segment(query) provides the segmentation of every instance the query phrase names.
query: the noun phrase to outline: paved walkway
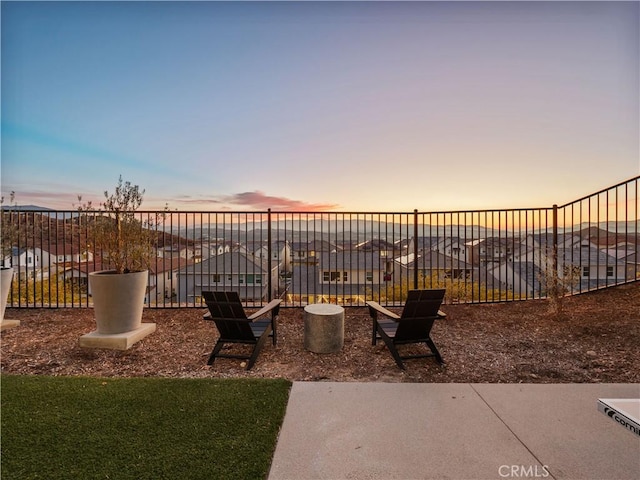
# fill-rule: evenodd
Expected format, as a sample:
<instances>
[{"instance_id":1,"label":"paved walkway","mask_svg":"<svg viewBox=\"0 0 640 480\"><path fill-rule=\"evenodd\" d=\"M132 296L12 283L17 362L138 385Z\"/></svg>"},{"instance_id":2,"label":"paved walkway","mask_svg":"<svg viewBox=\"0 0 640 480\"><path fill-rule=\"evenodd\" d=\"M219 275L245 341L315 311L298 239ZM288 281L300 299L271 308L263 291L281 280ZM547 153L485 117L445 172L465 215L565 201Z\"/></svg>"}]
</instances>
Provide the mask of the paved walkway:
<instances>
[{"instance_id":1,"label":"paved walkway","mask_svg":"<svg viewBox=\"0 0 640 480\"><path fill-rule=\"evenodd\" d=\"M640 398L640 384L447 384L294 382L268 480L347 479L493 479L516 478L602 480L640 479L640 438L597 410L597 398Z\"/></svg>"}]
</instances>

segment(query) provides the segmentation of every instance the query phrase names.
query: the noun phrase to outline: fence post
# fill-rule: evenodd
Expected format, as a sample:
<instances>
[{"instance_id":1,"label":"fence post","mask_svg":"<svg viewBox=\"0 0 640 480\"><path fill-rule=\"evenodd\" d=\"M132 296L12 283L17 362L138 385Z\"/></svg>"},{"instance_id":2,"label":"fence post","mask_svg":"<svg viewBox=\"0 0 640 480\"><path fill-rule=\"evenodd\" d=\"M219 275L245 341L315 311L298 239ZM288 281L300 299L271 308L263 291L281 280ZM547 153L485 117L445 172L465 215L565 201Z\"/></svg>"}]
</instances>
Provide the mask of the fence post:
<instances>
[{"instance_id":1,"label":"fence post","mask_svg":"<svg viewBox=\"0 0 640 480\"><path fill-rule=\"evenodd\" d=\"M558 290L558 205L554 203L553 208L553 240L552 263L553 273L551 277L552 279L552 288L555 295Z\"/></svg>"},{"instance_id":2,"label":"fence post","mask_svg":"<svg viewBox=\"0 0 640 480\"><path fill-rule=\"evenodd\" d=\"M418 229L418 210L414 208L414 236L413 234L414 240L414 273L413 277L414 289L418 289Z\"/></svg>"},{"instance_id":3,"label":"fence post","mask_svg":"<svg viewBox=\"0 0 640 480\"><path fill-rule=\"evenodd\" d=\"M271 211L270 207L267 211L268 217L268 245L267 249L268 255L268 301L270 302L272 299L273 290L272 273L272 232Z\"/></svg>"}]
</instances>

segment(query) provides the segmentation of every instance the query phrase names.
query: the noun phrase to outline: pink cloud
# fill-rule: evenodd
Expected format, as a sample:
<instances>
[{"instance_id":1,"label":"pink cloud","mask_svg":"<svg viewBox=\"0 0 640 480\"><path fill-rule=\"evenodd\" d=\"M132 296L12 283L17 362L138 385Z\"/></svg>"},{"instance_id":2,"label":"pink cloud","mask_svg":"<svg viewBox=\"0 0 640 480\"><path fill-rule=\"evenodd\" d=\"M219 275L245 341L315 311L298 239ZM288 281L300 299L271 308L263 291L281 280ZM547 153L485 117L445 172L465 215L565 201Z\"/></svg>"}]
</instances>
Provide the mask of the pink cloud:
<instances>
[{"instance_id":1,"label":"pink cloud","mask_svg":"<svg viewBox=\"0 0 640 480\"><path fill-rule=\"evenodd\" d=\"M225 202L235 205L240 205L263 210L270 208L275 210L294 211L321 211L334 210L340 206L336 204L314 204L282 197L271 196L259 191L238 193L224 198Z\"/></svg>"},{"instance_id":2,"label":"pink cloud","mask_svg":"<svg viewBox=\"0 0 640 480\"><path fill-rule=\"evenodd\" d=\"M185 195L173 198L151 197L146 197L142 209L162 209L167 204L170 210L178 206L199 210L206 210L231 211L240 209L263 210L271 209L275 211L320 212L334 210L340 207L336 204L325 204L309 203L304 201L269 195L259 191L237 193L226 196L212 196L208 197ZM16 203L20 205L30 204L63 210L74 210L82 203L92 201L94 207L100 208L102 197L91 194L82 194L82 200L78 202L78 194L63 193L34 190L30 191L16 191ZM7 204L9 193L2 192Z\"/></svg>"}]
</instances>

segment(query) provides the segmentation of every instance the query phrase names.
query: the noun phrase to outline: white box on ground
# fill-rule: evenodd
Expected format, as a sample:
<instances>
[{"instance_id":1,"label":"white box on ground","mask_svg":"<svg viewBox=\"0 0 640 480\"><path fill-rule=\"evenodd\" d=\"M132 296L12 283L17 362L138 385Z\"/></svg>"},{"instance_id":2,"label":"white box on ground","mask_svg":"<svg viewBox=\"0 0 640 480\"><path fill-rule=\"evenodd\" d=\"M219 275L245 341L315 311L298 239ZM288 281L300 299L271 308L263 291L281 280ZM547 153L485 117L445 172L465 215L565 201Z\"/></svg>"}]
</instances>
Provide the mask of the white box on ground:
<instances>
[{"instance_id":1,"label":"white box on ground","mask_svg":"<svg viewBox=\"0 0 640 480\"><path fill-rule=\"evenodd\" d=\"M598 399L598 410L637 436L640 436L640 399Z\"/></svg>"}]
</instances>

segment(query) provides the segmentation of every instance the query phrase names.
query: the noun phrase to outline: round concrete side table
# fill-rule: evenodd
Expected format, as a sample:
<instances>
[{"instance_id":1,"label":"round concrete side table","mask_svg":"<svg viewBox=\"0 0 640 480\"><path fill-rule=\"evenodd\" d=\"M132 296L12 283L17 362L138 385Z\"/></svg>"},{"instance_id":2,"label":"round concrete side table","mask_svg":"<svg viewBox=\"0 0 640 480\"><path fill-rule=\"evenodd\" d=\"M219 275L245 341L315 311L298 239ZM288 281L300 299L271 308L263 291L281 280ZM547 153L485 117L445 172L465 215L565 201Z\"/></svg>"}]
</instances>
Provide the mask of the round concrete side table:
<instances>
[{"instance_id":1,"label":"round concrete side table","mask_svg":"<svg viewBox=\"0 0 640 480\"><path fill-rule=\"evenodd\" d=\"M340 306L332 304L311 304L304 307L304 348L315 353L331 353L340 351L344 343L344 308Z\"/></svg>"}]
</instances>

